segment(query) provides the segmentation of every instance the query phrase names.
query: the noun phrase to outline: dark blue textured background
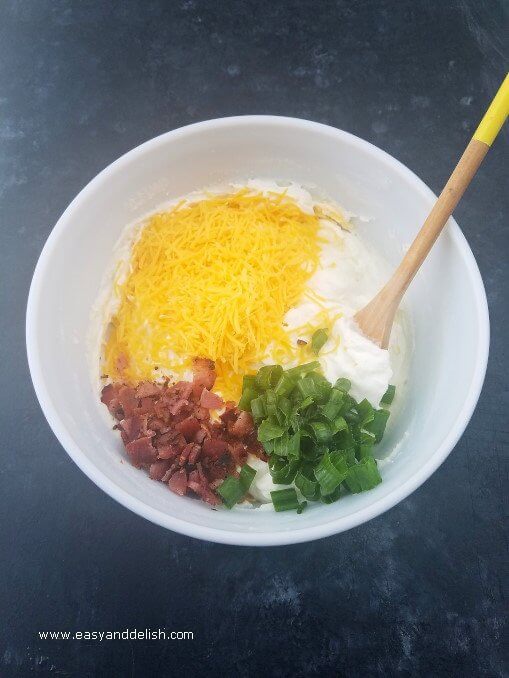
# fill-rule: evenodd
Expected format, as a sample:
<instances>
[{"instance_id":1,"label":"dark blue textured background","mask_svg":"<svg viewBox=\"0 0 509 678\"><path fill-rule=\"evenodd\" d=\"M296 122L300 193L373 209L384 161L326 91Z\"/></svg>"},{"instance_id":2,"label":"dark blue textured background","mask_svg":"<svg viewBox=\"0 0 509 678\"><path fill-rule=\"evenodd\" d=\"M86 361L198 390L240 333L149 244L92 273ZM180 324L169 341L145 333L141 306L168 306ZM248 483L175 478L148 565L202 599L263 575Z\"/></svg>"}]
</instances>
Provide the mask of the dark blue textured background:
<instances>
[{"instance_id":1,"label":"dark blue textured background","mask_svg":"<svg viewBox=\"0 0 509 678\"><path fill-rule=\"evenodd\" d=\"M486 384L468 430L447 461L423 487L386 514L350 532L313 543L281 548L239 548L203 543L162 530L127 511L95 487L68 458L51 433L39 409L29 380L24 347L24 313L30 278L44 241L66 205L95 174L124 152L151 137L190 122L231 114L270 113L303 117L337 126L371 141L404 162L438 192L506 70L507 4L502 0L243 1L117 2L54 0L3 0L0 6L0 70L1 388L0 676L100 676L337 676L507 676L502 640L507 599L507 556L508 344L507 132L496 144L456 213L483 273L491 311L492 344ZM54 642L38 640L37 630L121 630L127 627L193 630L194 642Z\"/></svg>"}]
</instances>

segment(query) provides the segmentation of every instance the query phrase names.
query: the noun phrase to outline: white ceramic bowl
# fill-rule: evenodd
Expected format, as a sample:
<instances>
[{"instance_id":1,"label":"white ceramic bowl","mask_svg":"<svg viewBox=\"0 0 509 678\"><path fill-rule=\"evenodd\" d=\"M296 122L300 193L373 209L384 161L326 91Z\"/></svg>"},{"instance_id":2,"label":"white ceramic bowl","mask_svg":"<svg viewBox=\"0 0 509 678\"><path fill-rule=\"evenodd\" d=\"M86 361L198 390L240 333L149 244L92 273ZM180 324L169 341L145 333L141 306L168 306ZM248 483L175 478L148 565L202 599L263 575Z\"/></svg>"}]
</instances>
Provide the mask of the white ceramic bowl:
<instances>
[{"instance_id":1,"label":"white ceramic bowl","mask_svg":"<svg viewBox=\"0 0 509 678\"><path fill-rule=\"evenodd\" d=\"M118 436L104 418L97 393L93 392L85 352L90 311L113 247L123 227L168 200L213 184L256 177L296 182L319 189L352 212L371 217L372 221L358 227L391 264L396 264L432 206L436 196L411 171L383 151L350 134L316 123L283 117L249 116L212 120L175 130L144 143L109 166L85 187L65 211L47 240L34 274L27 308L27 348L31 375L42 410L59 441L80 468L105 492L133 511L162 526L193 537L240 545L275 545L306 541L344 531L386 511L412 492L433 473L451 451L467 425L477 401L484 378L489 346L489 323L485 293L479 271L471 251L457 224L452 219L407 294L406 305L411 315L415 344L412 355L405 401L382 444L387 451L398 443L401 448L394 461L383 468L383 483L370 492L349 496L332 505L314 505L302 514L247 510L213 511L201 502L177 496L127 463L120 463L123 456Z\"/></svg>"}]
</instances>

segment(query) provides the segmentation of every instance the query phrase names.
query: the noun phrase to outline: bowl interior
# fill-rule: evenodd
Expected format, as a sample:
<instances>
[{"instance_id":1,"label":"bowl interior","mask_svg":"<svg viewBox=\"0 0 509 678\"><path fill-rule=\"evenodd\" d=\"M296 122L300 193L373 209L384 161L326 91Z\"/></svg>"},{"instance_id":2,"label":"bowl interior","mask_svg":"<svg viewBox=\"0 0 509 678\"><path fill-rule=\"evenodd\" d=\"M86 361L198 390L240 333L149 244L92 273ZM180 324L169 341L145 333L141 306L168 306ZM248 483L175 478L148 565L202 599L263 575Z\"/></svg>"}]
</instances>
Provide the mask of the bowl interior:
<instances>
[{"instance_id":1,"label":"bowl interior","mask_svg":"<svg viewBox=\"0 0 509 678\"><path fill-rule=\"evenodd\" d=\"M418 486L445 458L464 428L475 404L484 374L488 331L485 297L477 266L457 225L449 224L404 299L413 329L414 343L405 398L383 443L386 452L399 444L396 458L383 468L383 483L371 492L347 497L335 504L313 506L302 514L244 510L214 511L192 499L177 497L126 462L116 432L112 431L91 382L86 350L90 313L115 242L125 225L155 209L160 203L206 186L258 177L297 182L337 201L353 213L370 217L370 222L358 224L364 238L372 243L395 266L434 202L433 194L408 170L380 150L352 136L321 125L283 118L247 117L201 123L161 136L127 154L94 179L67 209L48 240L34 276L27 315L27 342L32 376L42 408L58 438L80 467L102 488L131 509L164 526L197 537L242 544L290 543L338 532L382 512Z\"/></svg>"}]
</instances>

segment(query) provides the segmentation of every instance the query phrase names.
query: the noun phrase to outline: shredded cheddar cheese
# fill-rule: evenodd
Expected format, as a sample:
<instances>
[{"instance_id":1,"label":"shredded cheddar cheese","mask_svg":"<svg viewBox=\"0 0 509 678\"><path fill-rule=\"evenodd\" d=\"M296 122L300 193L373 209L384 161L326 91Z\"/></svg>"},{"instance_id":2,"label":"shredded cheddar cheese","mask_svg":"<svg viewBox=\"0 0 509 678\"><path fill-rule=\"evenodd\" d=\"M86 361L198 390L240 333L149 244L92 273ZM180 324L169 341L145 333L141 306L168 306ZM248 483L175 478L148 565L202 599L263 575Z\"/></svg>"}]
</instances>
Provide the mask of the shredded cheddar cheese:
<instances>
[{"instance_id":1,"label":"shredded cheddar cheese","mask_svg":"<svg viewBox=\"0 0 509 678\"><path fill-rule=\"evenodd\" d=\"M111 378L136 382L184 368L195 355L215 360L218 375L217 387L227 398L239 395L242 374L254 372L259 362L269 355L290 355L293 348L283 325L284 316L302 297L308 280L318 267L320 251L319 217L305 213L289 196L277 194L267 196L244 189L234 194L212 195L198 202L180 204L169 211L153 215L146 223L132 249L129 274L114 287L120 304L111 321L104 351L104 369Z\"/></svg>"}]
</instances>

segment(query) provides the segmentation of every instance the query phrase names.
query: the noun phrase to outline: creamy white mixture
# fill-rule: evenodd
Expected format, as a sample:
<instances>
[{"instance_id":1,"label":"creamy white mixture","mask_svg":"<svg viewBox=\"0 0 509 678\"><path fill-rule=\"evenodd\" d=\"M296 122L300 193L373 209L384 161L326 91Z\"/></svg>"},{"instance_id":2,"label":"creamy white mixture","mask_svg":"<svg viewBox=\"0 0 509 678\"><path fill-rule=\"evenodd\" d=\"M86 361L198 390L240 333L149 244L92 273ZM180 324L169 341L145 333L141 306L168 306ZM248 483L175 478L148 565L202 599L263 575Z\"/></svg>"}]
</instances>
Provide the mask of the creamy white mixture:
<instances>
[{"instance_id":1,"label":"creamy white mixture","mask_svg":"<svg viewBox=\"0 0 509 678\"><path fill-rule=\"evenodd\" d=\"M374 407L378 407L380 400L390 383L400 387L404 383L406 363L407 335L403 314L398 312L392 333L389 351L383 350L361 334L351 317L370 300L387 280L391 272L386 262L351 230L345 211L331 204L332 213L342 214L341 225L328 218L321 219L320 235L325 242L321 245L320 268L310 279L305 297L299 305L289 310L285 317L285 325L295 343L299 338L309 340L309 336L301 336L299 328L305 325L320 326L319 321L325 310L329 317L336 318L329 330L329 338L318 358L325 376L331 383L344 376L352 382L351 393L356 400L368 399ZM126 228L116 248L114 263L105 278L99 298L93 313L89 342L94 384L99 387L100 353L107 325L118 304L112 289L113 272L128 271L130 250L141 228L142 222ZM246 186L264 193L285 193L296 201L304 212L313 213L315 205L319 204L328 213L327 205L316 202L308 191L296 184L279 185L272 181L251 180L246 183L219 187L213 190L222 193ZM257 472L250 491L255 500L264 503L271 502L270 491L284 487L274 485L266 463L251 455L248 462ZM188 195L189 202L195 202L206 197L202 191ZM170 208L175 202L160 207L158 211ZM181 374L178 378L190 378L189 374Z\"/></svg>"}]
</instances>

